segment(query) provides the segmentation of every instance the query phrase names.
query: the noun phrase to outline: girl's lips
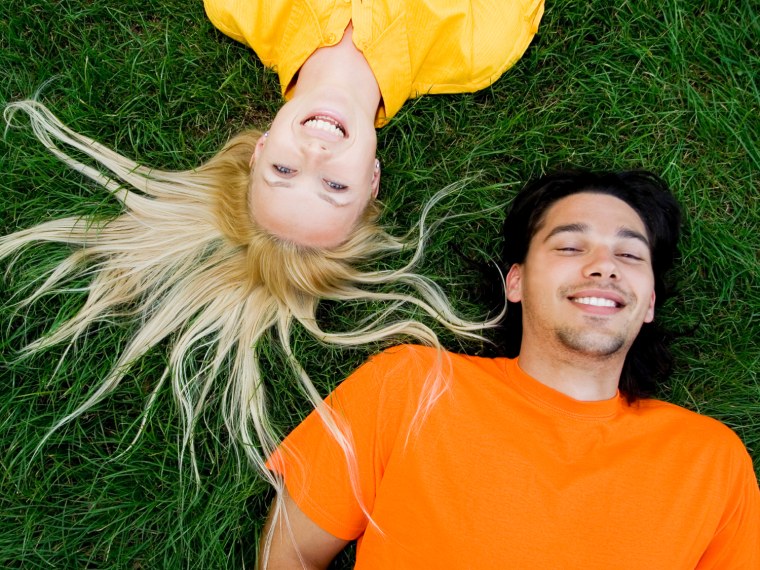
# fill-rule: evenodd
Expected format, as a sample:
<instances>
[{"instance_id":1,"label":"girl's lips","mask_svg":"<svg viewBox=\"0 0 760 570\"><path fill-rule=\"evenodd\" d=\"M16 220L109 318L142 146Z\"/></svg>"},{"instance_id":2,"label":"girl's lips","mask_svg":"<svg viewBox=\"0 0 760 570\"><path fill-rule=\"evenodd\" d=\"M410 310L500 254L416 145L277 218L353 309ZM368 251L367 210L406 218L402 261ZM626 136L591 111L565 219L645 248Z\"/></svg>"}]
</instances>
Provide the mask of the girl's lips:
<instances>
[{"instance_id":1,"label":"girl's lips","mask_svg":"<svg viewBox=\"0 0 760 570\"><path fill-rule=\"evenodd\" d=\"M303 121L301 125L313 131L319 131L330 134L343 139L348 138L348 132L343 121L331 114L322 112L318 112L310 116Z\"/></svg>"}]
</instances>

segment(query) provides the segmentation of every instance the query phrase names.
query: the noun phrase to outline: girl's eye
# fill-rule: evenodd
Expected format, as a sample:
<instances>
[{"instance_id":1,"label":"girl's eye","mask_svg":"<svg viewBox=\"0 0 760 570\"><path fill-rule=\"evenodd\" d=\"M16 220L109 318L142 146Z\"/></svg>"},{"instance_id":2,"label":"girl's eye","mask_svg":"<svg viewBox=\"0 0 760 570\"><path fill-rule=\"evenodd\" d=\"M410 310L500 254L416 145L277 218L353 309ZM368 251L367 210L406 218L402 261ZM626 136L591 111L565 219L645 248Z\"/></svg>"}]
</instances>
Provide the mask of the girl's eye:
<instances>
[{"instance_id":1,"label":"girl's eye","mask_svg":"<svg viewBox=\"0 0 760 570\"><path fill-rule=\"evenodd\" d=\"M288 167L276 164L271 165L273 166L274 170L280 174L289 175L287 174L291 174L295 171L294 170L289 168Z\"/></svg>"},{"instance_id":2,"label":"girl's eye","mask_svg":"<svg viewBox=\"0 0 760 570\"><path fill-rule=\"evenodd\" d=\"M634 254L628 253L620 253L619 256L626 259L629 259L637 261L641 261L643 259L639 256Z\"/></svg>"},{"instance_id":3,"label":"girl's eye","mask_svg":"<svg viewBox=\"0 0 760 570\"><path fill-rule=\"evenodd\" d=\"M332 190L337 191L341 191L347 189L347 186L333 181L327 180L325 180L326 185Z\"/></svg>"}]
</instances>

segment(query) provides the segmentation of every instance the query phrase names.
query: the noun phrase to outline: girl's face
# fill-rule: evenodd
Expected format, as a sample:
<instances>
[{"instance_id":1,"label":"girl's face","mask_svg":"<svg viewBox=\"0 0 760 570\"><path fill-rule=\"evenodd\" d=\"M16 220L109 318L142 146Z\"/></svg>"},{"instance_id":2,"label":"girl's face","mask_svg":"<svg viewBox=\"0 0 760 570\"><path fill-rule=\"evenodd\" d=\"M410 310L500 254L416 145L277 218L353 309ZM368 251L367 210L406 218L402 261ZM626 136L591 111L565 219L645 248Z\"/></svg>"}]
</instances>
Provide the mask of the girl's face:
<instances>
[{"instance_id":1,"label":"girl's face","mask_svg":"<svg viewBox=\"0 0 760 570\"><path fill-rule=\"evenodd\" d=\"M379 164L375 158L376 134L372 121L359 113L351 112L352 106L343 101L341 92L333 91L306 97L295 97L283 106L277 114L267 135L259 139L253 157L255 162L249 194L250 213L256 222L266 230L279 237L303 245L315 247L335 247L344 241L371 199L377 195L380 175Z\"/></svg>"}]
</instances>

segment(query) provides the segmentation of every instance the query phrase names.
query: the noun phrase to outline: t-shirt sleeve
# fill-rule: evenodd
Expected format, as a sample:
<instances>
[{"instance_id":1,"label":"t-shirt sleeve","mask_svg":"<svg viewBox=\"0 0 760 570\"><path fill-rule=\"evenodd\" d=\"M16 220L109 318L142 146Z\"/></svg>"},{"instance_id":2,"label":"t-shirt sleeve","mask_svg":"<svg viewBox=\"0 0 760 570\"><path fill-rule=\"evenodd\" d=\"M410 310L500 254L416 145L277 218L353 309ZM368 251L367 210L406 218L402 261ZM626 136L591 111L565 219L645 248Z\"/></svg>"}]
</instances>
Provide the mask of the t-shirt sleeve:
<instances>
[{"instance_id":1,"label":"t-shirt sleeve","mask_svg":"<svg viewBox=\"0 0 760 570\"><path fill-rule=\"evenodd\" d=\"M358 369L325 399L322 410L312 412L284 441L267 463L268 467L282 475L289 494L303 512L322 529L341 539L354 540L364 532L374 505L377 487L382 479L389 451L404 421L411 392L407 381L408 369L400 361L399 356L406 351L400 346L372 358ZM338 434L337 439L328 427L329 423Z\"/></svg>"},{"instance_id":2,"label":"t-shirt sleeve","mask_svg":"<svg viewBox=\"0 0 760 570\"><path fill-rule=\"evenodd\" d=\"M697 565L698 570L716 569L760 569L760 491L751 460L743 446L737 442L737 460L734 464L735 474L735 483L730 491L730 498L723 519L713 539Z\"/></svg>"},{"instance_id":3,"label":"t-shirt sleeve","mask_svg":"<svg viewBox=\"0 0 760 570\"><path fill-rule=\"evenodd\" d=\"M278 23L287 22L287 2L273 2L261 1L255 2L243 0L204 0L204 6L207 17L217 29L229 37L253 49L264 65L271 68L277 66L279 50L282 44L283 25Z\"/></svg>"}]
</instances>

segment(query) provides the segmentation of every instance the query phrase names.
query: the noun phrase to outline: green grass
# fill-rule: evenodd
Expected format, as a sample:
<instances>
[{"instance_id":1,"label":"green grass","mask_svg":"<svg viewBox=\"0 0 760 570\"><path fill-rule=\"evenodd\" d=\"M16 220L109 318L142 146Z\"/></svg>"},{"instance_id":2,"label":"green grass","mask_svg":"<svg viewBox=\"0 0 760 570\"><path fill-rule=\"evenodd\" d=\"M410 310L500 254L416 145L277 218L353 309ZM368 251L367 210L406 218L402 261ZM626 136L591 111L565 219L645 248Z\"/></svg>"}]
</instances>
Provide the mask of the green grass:
<instances>
[{"instance_id":1,"label":"green grass","mask_svg":"<svg viewBox=\"0 0 760 570\"><path fill-rule=\"evenodd\" d=\"M681 293L657 315L680 335L675 344L678 371L662 397L727 422L743 438L760 471L760 325L760 191L760 88L757 82L760 17L751 1L550 2L539 34L525 57L492 87L477 94L427 97L410 102L379 136L386 224L400 234L417 219L420 205L442 186L468 178L466 189L437 206L436 214L472 212L437 229L423 269L444 285L462 310L473 316L483 312L469 292L476 276L453 252L453 243L480 260L497 257L503 207L525 181L543 172L569 166L602 169L647 168L665 176L685 208L687 236L677 277ZM130 329L118 321L93 331L65 355L62 347L19 361L19 348L74 311L81 300L73 296L51 298L17 314L11 302L35 276L66 253L57 247L43 247L24 254L0 282L0 513L0 566L7 568L252 568L257 538L272 493L248 469L239 469L218 417L208 414L198 443L202 485L196 488L187 465L179 465L179 422L168 389L136 445L129 448L146 398L165 361L160 350L145 359L113 396L53 435L36 456L32 453L49 426L77 404L108 368ZM276 78L250 51L216 32L204 16L201 2L77 0L10 0L0 4L0 104L29 96L48 80L41 97L68 125L146 164L167 168L187 168L212 155L230 135L245 126L265 126L281 102ZM28 130L13 129L0 144L0 229L4 234L52 218L74 214L113 214L117 209L100 190L47 155ZM379 346L343 352L326 349L302 334L295 340L307 368L325 393ZM287 432L309 409L292 391L275 352L269 368L277 425ZM366 314L367 308L326 305L319 314L336 328ZM480 350L444 335L445 344L455 349ZM334 567L349 567L346 556Z\"/></svg>"}]
</instances>

